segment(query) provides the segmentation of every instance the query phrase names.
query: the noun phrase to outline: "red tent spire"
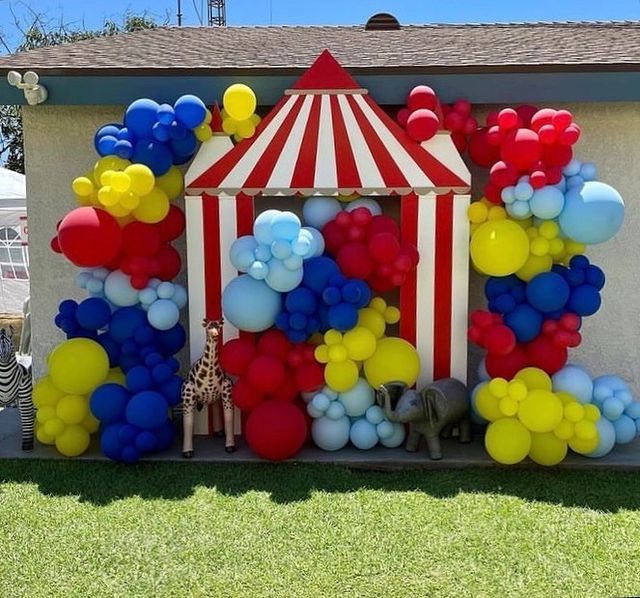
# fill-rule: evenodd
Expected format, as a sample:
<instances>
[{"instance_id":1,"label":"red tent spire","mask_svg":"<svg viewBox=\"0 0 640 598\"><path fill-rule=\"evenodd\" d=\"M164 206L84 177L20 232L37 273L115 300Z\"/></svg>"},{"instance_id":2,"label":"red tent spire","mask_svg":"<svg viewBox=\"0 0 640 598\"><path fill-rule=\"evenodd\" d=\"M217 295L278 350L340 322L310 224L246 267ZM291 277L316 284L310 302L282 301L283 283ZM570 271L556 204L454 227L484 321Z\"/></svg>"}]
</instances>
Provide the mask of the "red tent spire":
<instances>
[{"instance_id":1,"label":"red tent spire","mask_svg":"<svg viewBox=\"0 0 640 598\"><path fill-rule=\"evenodd\" d=\"M296 90L341 90L362 89L348 73L336 60L330 52L325 49L319 56L312 65L300 78L292 88Z\"/></svg>"},{"instance_id":2,"label":"red tent spire","mask_svg":"<svg viewBox=\"0 0 640 598\"><path fill-rule=\"evenodd\" d=\"M213 133L223 133L222 124L222 118L220 110L217 101L211 108L212 119L210 125L210 127Z\"/></svg>"}]
</instances>

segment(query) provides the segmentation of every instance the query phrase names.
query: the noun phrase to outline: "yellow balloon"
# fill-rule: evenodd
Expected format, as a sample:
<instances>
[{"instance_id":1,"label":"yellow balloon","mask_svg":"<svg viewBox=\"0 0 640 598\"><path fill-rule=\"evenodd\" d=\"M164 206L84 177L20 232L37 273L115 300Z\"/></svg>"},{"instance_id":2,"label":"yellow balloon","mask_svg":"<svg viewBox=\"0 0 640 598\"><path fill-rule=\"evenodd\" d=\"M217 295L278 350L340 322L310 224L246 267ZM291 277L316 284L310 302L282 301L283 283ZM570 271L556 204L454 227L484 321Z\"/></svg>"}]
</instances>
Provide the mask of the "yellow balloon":
<instances>
[{"instance_id":1,"label":"yellow balloon","mask_svg":"<svg viewBox=\"0 0 640 598\"><path fill-rule=\"evenodd\" d=\"M57 437L64 430L65 426L64 422L58 417L54 417L43 424L43 431L49 436L53 438Z\"/></svg>"},{"instance_id":2,"label":"yellow balloon","mask_svg":"<svg viewBox=\"0 0 640 598\"><path fill-rule=\"evenodd\" d=\"M61 398L58 402L56 408L56 416L65 424L77 424L81 423L89 412L87 398L79 395L68 395Z\"/></svg>"},{"instance_id":3,"label":"yellow balloon","mask_svg":"<svg viewBox=\"0 0 640 598\"><path fill-rule=\"evenodd\" d=\"M251 88L244 84L238 83L232 85L225 90L223 97L223 105L228 115L238 121L248 119L255 111L257 103L255 94Z\"/></svg>"},{"instance_id":4,"label":"yellow balloon","mask_svg":"<svg viewBox=\"0 0 640 598\"><path fill-rule=\"evenodd\" d=\"M580 403L576 401L572 401L564 405L564 417L569 421L576 424L582 420L585 416L584 407Z\"/></svg>"},{"instance_id":5,"label":"yellow balloon","mask_svg":"<svg viewBox=\"0 0 640 598\"><path fill-rule=\"evenodd\" d=\"M570 440L574 435L574 424L564 418L554 429L553 432L559 439Z\"/></svg>"},{"instance_id":6,"label":"yellow balloon","mask_svg":"<svg viewBox=\"0 0 640 598\"><path fill-rule=\"evenodd\" d=\"M345 392L354 386L358 382L359 373L357 365L350 360L339 362L330 362L325 367L324 374L325 382L330 388L336 392Z\"/></svg>"},{"instance_id":7,"label":"yellow balloon","mask_svg":"<svg viewBox=\"0 0 640 598\"><path fill-rule=\"evenodd\" d=\"M551 432L545 433L531 433L531 446L528 455L535 463L545 466L553 466L563 461L566 456L568 448L566 440L561 439Z\"/></svg>"},{"instance_id":8,"label":"yellow balloon","mask_svg":"<svg viewBox=\"0 0 640 598\"><path fill-rule=\"evenodd\" d=\"M140 202L140 197L136 193L132 192L128 192L123 194L119 199L119 203L122 208L130 211L135 209L139 206Z\"/></svg>"},{"instance_id":9,"label":"yellow balloon","mask_svg":"<svg viewBox=\"0 0 640 598\"><path fill-rule=\"evenodd\" d=\"M56 417L55 407L48 405L38 408L36 415L36 421L40 424L44 424L50 420Z\"/></svg>"},{"instance_id":10,"label":"yellow balloon","mask_svg":"<svg viewBox=\"0 0 640 598\"><path fill-rule=\"evenodd\" d=\"M384 318L387 324L393 324L398 323L401 317L401 313L398 308L393 306L388 306L384 311Z\"/></svg>"},{"instance_id":11,"label":"yellow balloon","mask_svg":"<svg viewBox=\"0 0 640 598\"><path fill-rule=\"evenodd\" d=\"M202 142L205 142L212 138L213 132L211 128L208 123L204 123L198 127L193 131L197 139Z\"/></svg>"},{"instance_id":12,"label":"yellow balloon","mask_svg":"<svg viewBox=\"0 0 640 598\"><path fill-rule=\"evenodd\" d=\"M483 201L477 201L470 204L467 211L467 215L470 222L474 224L479 224L483 223L487 220L489 212L489 208Z\"/></svg>"},{"instance_id":13,"label":"yellow balloon","mask_svg":"<svg viewBox=\"0 0 640 598\"><path fill-rule=\"evenodd\" d=\"M357 326L366 328L371 331L376 339L379 339L383 337L386 329L386 323L384 318L381 313L370 307L360 308L358 312L358 319Z\"/></svg>"},{"instance_id":14,"label":"yellow balloon","mask_svg":"<svg viewBox=\"0 0 640 598\"><path fill-rule=\"evenodd\" d=\"M508 396L500 399L498 404L500 412L505 416L512 417L516 415L518 411L518 403L513 397Z\"/></svg>"},{"instance_id":15,"label":"yellow balloon","mask_svg":"<svg viewBox=\"0 0 640 598\"><path fill-rule=\"evenodd\" d=\"M253 123L256 128L260 122L262 121L261 117L258 114L255 113L251 115L250 119Z\"/></svg>"},{"instance_id":16,"label":"yellow balloon","mask_svg":"<svg viewBox=\"0 0 640 598\"><path fill-rule=\"evenodd\" d=\"M32 395L32 400L35 407L39 409L45 406L54 406L58 400L65 394L57 388L53 383L50 376L45 376L38 381L33 388Z\"/></svg>"},{"instance_id":17,"label":"yellow balloon","mask_svg":"<svg viewBox=\"0 0 640 598\"><path fill-rule=\"evenodd\" d=\"M94 189L93 182L89 178L85 177L77 177L72 184L72 188L74 192L77 196L84 197L89 196L93 193Z\"/></svg>"},{"instance_id":18,"label":"yellow balloon","mask_svg":"<svg viewBox=\"0 0 640 598\"><path fill-rule=\"evenodd\" d=\"M63 342L52 350L48 360L49 374L55 386L67 394L76 395L84 395L92 391L105 380L109 370L109 359L106 352L101 345L92 340L84 338L75 338Z\"/></svg>"},{"instance_id":19,"label":"yellow balloon","mask_svg":"<svg viewBox=\"0 0 640 598\"><path fill-rule=\"evenodd\" d=\"M364 371L366 379L374 388L378 388L380 385L394 381L403 382L410 387L415 383L420 371L420 359L416 349L403 338L388 337L378 340L374 354L364 362Z\"/></svg>"},{"instance_id":20,"label":"yellow balloon","mask_svg":"<svg viewBox=\"0 0 640 598\"><path fill-rule=\"evenodd\" d=\"M339 194L337 195L337 199L342 202L348 202L353 201L359 198L361 196L357 193L347 194Z\"/></svg>"},{"instance_id":21,"label":"yellow balloon","mask_svg":"<svg viewBox=\"0 0 640 598\"><path fill-rule=\"evenodd\" d=\"M583 420L576 423L574 427L575 432L575 436L579 439L585 441L591 441L598 438L598 431L595 423L587 420Z\"/></svg>"},{"instance_id":22,"label":"yellow balloon","mask_svg":"<svg viewBox=\"0 0 640 598\"><path fill-rule=\"evenodd\" d=\"M51 436L44 431L44 426L36 426L36 437L38 441L42 444L49 445L55 445L55 437Z\"/></svg>"},{"instance_id":23,"label":"yellow balloon","mask_svg":"<svg viewBox=\"0 0 640 598\"><path fill-rule=\"evenodd\" d=\"M115 172L111 175L109 184L111 185L112 189L118 193L123 193L127 192L131 189L132 185L132 181L129 175L125 172Z\"/></svg>"},{"instance_id":24,"label":"yellow balloon","mask_svg":"<svg viewBox=\"0 0 640 598\"><path fill-rule=\"evenodd\" d=\"M529 452L531 447L531 434L517 418L503 418L491 423L488 427L485 436L485 447L490 456L499 463L504 464L514 464L523 460Z\"/></svg>"},{"instance_id":25,"label":"yellow balloon","mask_svg":"<svg viewBox=\"0 0 640 598\"><path fill-rule=\"evenodd\" d=\"M540 433L553 431L563 419L563 406L561 401L556 395L549 391L536 389L529 392L527 396L520 404L518 412L518 417L524 426L531 431Z\"/></svg>"},{"instance_id":26,"label":"yellow balloon","mask_svg":"<svg viewBox=\"0 0 640 598\"><path fill-rule=\"evenodd\" d=\"M356 327L345 333L343 337L343 344L347 351L350 358L356 361L363 361L371 357L374 353L376 349L376 337L372 331L365 327Z\"/></svg>"},{"instance_id":27,"label":"yellow balloon","mask_svg":"<svg viewBox=\"0 0 640 598\"><path fill-rule=\"evenodd\" d=\"M140 204L133 212L136 219L142 222L153 224L162 221L167 215L170 208L169 200L165 192L156 187L150 193L140 197Z\"/></svg>"},{"instance_id":28,"label":"yellow balloon","mask_svg":"<svg viewBox=\"0 0 640 598\"><path fill-rule=\"evenodd\" d=\"M110 369L108 374L104 382L105 383L112 383L119 384L125 387L126 378L124 373L119 367L115 367Z\"/></svg>"},{"instance_id":29,"label":"yellow balloon","mask_svg":"<svg viewBox=\"0 0 640 598\"><path fill-rule=\"evenodd\" d=\"M478 389L475 394L475 407L479 414L486 420L491 422L505 417L499 407L499 403L500 399L492 393L488 382L484 382Z\"/></svg>"},{"instance_id":30,"label":"yellow balloon","mask_svg":"<svg viewBox=\"0 0 640 598\"><path fill-rule=\"evenodd\" d=\"M516 374L515 378L525 383L528 390L539 390L552 391L552 381L550 376L542 369L534 367L525 367Z\"/></svg>"},{"instance_id":31,"label":"yellow balloon","mask_svg":"<svg viewBox=\"0 0 640 598\"><path fill-rule=\"evenodd\" d=\"M316 360L320 363L329 363L329 348L327 344L323 344L316 347L314 351L314 356Z\"/></svg>"},{"instance_id":32,"label":"yellow balloon","mask_svg":"<svg viewBox=\"0 0 640 598\"><path fill-rule=\"evenodd\" d=\"M348 351L344 345L340 344L336 344L328 346L328 356L329 362L342 362L346 361L349 357Z\"/></svg>"},{"instance_id":33,"label":"yellow balloon","mask_svg":"<svg viewBox=\"0 0 640 598\"><path fill-rule=\"evenodd\" d=\"M568 442L570 448L575 452L581 454L587 454L593 452L597 448L599 441L599 436L600 435L596 434L595 438L589 439L582 439L577 436L573 436Z\"/></svg>"},{"instance_id":34,"label":"yellow balloon","mask_svg":"<svg viewBox=\"0 0 640 598\"><path fill-rule=\"evenodd\" d=\"M584 408L584 415L585 419L593 422L597 422L600 417L600 411L597 406L591 404L587 404L583 406Z\"/></svg>"},{"instance_id":35,"label":"yellow balloon","mask_svg":"<svg viewBox=\"0 0 640 598\"><path fill-rule=\"evenodd\" d=\"M236 133L240 136L244 138L251 138L255 133L255 126L250 118L248 119L237 122L236 129Z\"/></svg>"},{"instance_id":36,"label":"yellow balloon","mask_svg":"<svg viewBox=\"0 0 640 598\"><path fill-rule=\"evenodd\" d=\"M234 141L237 143L241 142L244 138L239 135L237 133L233 135Z\"/></svg>"},{"instance_id":37,"label":"yellow balloon","mask_svg":"<svg viewBox=\"0 0 640 598\"><path fill-rule=\"evenodd\" d=\"M484 223L476 230L472 236L470 244L470 253L475 266L483 273L493 276L505 276L515 273L524 265L529 255L529 239L522 228L510 220L497 220Z\"/></svg>"},{"instance_id":38,"label":"yellow balloon","mask_svg":"<svg viewBox=\"0 0 640 598\"><path fill-rule=\"evenodd\" d=\"M91 412L88 412L86 416L83 420L80 425L90 434L97 432L99 428L100 424L99 420L95 418Z\"/></svg>"},{"instance_id":39,"label":"yellow balloon","mask_svg":"<svg viewBox=\"0 0 640 598\"><path fill-rule=\"evenodd\" d=\"M64 431L56 437L55 444L58 451L63 455L69 457L75 457L85 452L89 446L90 440L89 433L80 425L65 426Z\"/></svg>"},{"instance_id":40,"label":"yellow balloon","mask_svg":"<svg viewBox=\"0 0 640 598\"><path fill-rule=\"evenodd\" d=\"M117 193L111 186L107 185L102 187L98 190L98 199L101 205L108 209L115 207L118 203L119 199Z\"/></svg>"},{"instance_id":41,"label":"yellow balloon","mask_svg":"<svg viewBox=\"0 0 640 598\"><path fill-rule=\"evenodd\" d=\"M223 119L222 124L222 128L224 133L228 135L235 135L237 132L237 127L238 121L230 117L228 117Z\"/></svg>"},{"instance_id":42,"label":"yellow balloon","mask_svg":"<svg viewBox=\"0 0 640 598\"><path fill-rule=\"evenodd\" d=\"M131 164L128 160L122 159L116 156L111 155L100 158L95 164L93 174L94 181L101 182L103 173L107 171L121 171Z\"/></svg>"},{"instance_id":43,"label":"yellow balloon","mask_svg":"<svg viewBox=\"0 0 640 598\"><path fill-rule=\"evenodd\" d=\"M184 190L184 176L181 170L175 166L172 166L167 173L155 179L155 183L158 188L165 192L165 193L171 202L182 195Z\"/></svg>"},{"instance_id":44,"label":"yellow balloon","mask_svg":"<svg viewBox=\"0 0 640 598\"><path fill-rule=\"evenodd\" d=\"M129 166L123 171L130 178L130 189L137 195L145 195L150 193L156 183L156 179L153 173L149 167L143 164L136 163Z\"/></svg>"},{"instance_id":45,"label":"yellow balloon","mask_svg":"<svg viewBox=\"0 0 640 598\"><path fill-rule=\"evenodd\" d=\"M547 272L551 270L553 263L551 256L547 255L539 257L534 255L530 255L524 265L519 269L516 272L517 277L527 282L540 273Z\"/></svg>"},{"instance_id":46,"label":"yellow balloon","mask_svg":"<svg viewBox=\"0 0 640 598\"><path fill-rule=\"evenodd\" d=\"M324 335L324 340L327 345L339 344L342 343L342 334L338 330L334 329L329 329Z\"/></svg>"}]
</instances>

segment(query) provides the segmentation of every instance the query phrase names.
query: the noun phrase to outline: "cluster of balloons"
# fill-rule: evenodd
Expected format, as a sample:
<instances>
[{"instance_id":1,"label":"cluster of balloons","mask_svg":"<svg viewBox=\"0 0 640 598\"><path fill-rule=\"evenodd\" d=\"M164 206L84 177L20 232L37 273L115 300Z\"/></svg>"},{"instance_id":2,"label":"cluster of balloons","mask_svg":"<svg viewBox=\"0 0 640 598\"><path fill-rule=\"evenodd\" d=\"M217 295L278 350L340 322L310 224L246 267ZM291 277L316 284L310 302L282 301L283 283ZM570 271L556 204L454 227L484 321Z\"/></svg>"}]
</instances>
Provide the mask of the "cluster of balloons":
<instances>
[{"instance_id":1,"label":"cluster of balloons","mask_svg":"<svg viewBox=\"0 0 640 598\"><path fill-rule=\"evenodd\" d=\"M459 152L463 152L467 150L470 137L478 130L478 124L475 118L471 114L472 107L469 101L464 99L460 99L451 104L441 104L444 121L444 128L450 132L452 140Z\"/></svg>"},{"instance_id":2,"label":"cluster of balloons","mask_svg":"<svg viewBox=\"0 0 640 598\"><path fill-rule=\"evenodd\" d=\"M601 442L600 432L600 410L592 404L584 405L573 395L565 391L558 391L553 388L552 379L542 370L532 367L521 369L512 380L498 377L480 383L472 392L472 405L477 415L489 423L485 435L485 446L490 456L496 461L503 464L516 464L527 456L540 465L551 466L560 463L565 457L569 448L580 454L595 456Z\"/></svg>"},{"instance_id":3,"label":"cluster of balloons","mask_svg":"<svg viewBox=\"0 0 640 598\"><path fill-rule=\"evenodd\" d=\"M122 372L118 370L110 370L109 356L99 343L88 338L76 337L61 343L52 350L47 359L49 373L37 382L33 390L33 402L37 410L36 421L36 436L39 442L48 445L54 445L61 454L70 457L78 456L86 451L90 443L90 435L98 430L99 422L89 410L89 396L91 392L109 378L122 379Z\"/></svg>"},{"instance_id":4,"label":"cluster of balloons","mask_svg":"<svg viewBox=\"0 0 640 598\"><path fill-rule=\"evenodd\" d=\"M344 275L365 280L375 292L386 292L403 285L409 272L414 271L419 261L419 253L414 245L401 241L398 224L390 217L382 214L374 215L365 207L359 207L351 211L341 211L321 229L326 245L327 252L334 257Z\"/></svg>"},{"instance_id":5,"label":"cluster of balloons","mask_svg":"<svg viewBox=\"0 0 640 598\"><path fill-rule=\"evenodd\" d=\"M307 413L312 417L311 434L314 443L320 448L327 451L341 450L349 441L357 448L363 450L371 449L379 443L388 448L395 448L403 442L405 435L404 425L387 421L382 407L375 405L374 390L365 379L360 378L354 387L344 393L338 393L326 385L319 393L313 396L307 404Z\"/></svg>"},{"instance_id":6,"label":"cluster of balloons","mask_svg":"<svg viewBox=\"0 0 640 598\"><path fill-rule=\"evenodd\" d=\"M406 129L408 135L414 140L418 142L426 141L434 137L437 132L441 127L441 122L439 114L441 114L440 103L436 93L431 87L424 85L420 85L413 88L409 93L407 97L406 106L398 111L397 118L398 123Z\"/></svg>"},{"instance_id":7,"label":"cluster of balloons","mask_svg":"<svg viewBox=\"0 0 640 598\"><path fill-rule=\"evenodd\" d=\"M179 165L188 162L194 155L198 140L205 141L210 138L212 133L209 125L212 117L210 112L199 98L193 95L184 95L177 99L173 106L168 104L159 104L152 99L142 98L135 101L126 108L123 124L111 124L103 126L96 132L94 140L95 149L100 156L113 156L147 166L159 177L169 171L172 165Z\"/></svg>"},{"instance_id":8,"label":"cluster of balloons","mask_svg":"<svg viewBox=\"0 0 640 598\"><path fill-rule=\"evenodd\" d=\"M235 141L253 137L255 130L261 119L255 112L257 101L255 94L251 88L245 84L235 83L226 89L223 96L222 125L223 130L227 135L234 136Z\"/></svg>"},{"instance_id":9,"label":"cluster of balloons","mask_svg":"<svg viewBox=\"0 0 640 598\"><path fill-rule=\"evenodd\" d=\"M99 331L105 329L111 320L111 307L107 301L98 297L89 297L79 303L72 299L63 300L58 307L58 312L54 319L55 325L65 333L67 339L78 338L85 338L97 340Z\"/></svg>"}]
</instances>

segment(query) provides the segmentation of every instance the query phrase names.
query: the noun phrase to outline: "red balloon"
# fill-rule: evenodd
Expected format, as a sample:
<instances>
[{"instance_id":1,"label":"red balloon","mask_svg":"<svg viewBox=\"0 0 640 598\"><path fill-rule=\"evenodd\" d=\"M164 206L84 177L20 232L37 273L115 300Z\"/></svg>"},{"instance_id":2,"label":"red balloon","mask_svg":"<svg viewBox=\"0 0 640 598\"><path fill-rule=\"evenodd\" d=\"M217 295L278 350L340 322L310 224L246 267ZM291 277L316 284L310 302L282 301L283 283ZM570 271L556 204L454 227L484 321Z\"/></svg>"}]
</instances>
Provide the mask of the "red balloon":
<instances>
[{"instance_id":1,"label":"red balloon","mask_svg":"<svg viewBox=\"0 0 640 598\"><path fill-rule=\"evenodd\" d=\"M539 368L551 375L560 370L566 363L568 359L568 353L566 347L560 347L553 342L553 340L546 336L540 336L527 344L525 349L528 365Z\"/></svg>"},{"instance_id":2,"label":"red balloon","mask_svg":"<svg viewBox=\"0 0 640 598\"><path fill-rule=\"evenodd\" d=\"M462 131L465 135L470 135L474 133L478 128L478 124L475 118L469 116L465 121Z\"/></svg>"},{"instance_id":3,"label":"red balloon","mask_svg":"<svg viewBox=\"0 0 640 598\"><path fill-rule=\"evenodd\" d=\"M518 114L514 109L508 108L503 108L498 114L498 126L502 129L508 130L509 129L515 128L518 124L519 119Z\"/></svg>"},{"instance_id":4,"label":"red balloon","mask_svg":"<svg viewBox=\"0 0 640 598\"><path fill-rule=\"evenodd\" d=\"M564 167L570 162L573 156L573 152L570 146L557 143L555 144L543 146L542 159L547 166L553 166Z\"/></svg>"},{"instance_id":5,"label":"red balloon","mask_svg":"<svg viewBox=\"0 0 640 598\"><path fill-rule=\"evenodd\" d=\"M515 184L518 178L518 169L511 164L503 161L497 161L492 167L490 171L490 182L498 188L502 188Z\"/></svg>"},{"instance_id":6,"label":"red balloon","mask_svg":"<svg viewBox=\"0 0 640 598\"><path fill-rule=\"evenodd\" d=\"M537 134L532 130L523 128L519 128L508 133L503 141L501 145L501 158L506 162L512 164L521 171L527 171L533 164L539 160L542 154L542 145Z\"/></svg>"},{"instance_id":7,"label":"red balloon","mask_svg":"<svg viewBox=\"0 0 640 598\"><path fill-rule=\"evenodd\" d=\"M157 263L157 267L154 275L162 280L172 280L179 274L182 265L180 255L175 248L170 245L166 245L160 249L160 250L156 256Z\"/></svg>"},{"instance_id":8,"label":"red balloon","mask_svg":"<svg viewBox=\"0 0 640 598\"><path fill-rule=\"evenodd\" d=\"M464 153L467 148L467 135L463 132L458 131L451 133L451 138L456 148L459 153Z\"/></svg>"},{"instance_id":9,"label":"red balloon","mask_svg":"<svg viewBox=\"0 0 640 598\"><path fill-rule=\"evenodd\" d=\"M384 293L390 291L395 288L395 286L390 278L381 276L378 274L374 274L367 278L367 282L373 291L380 293Z\"/></svg>"},{"instance_id":10,"label":"red balloon","mask_svg":"<svg viewBox=\"0 0 640 598\"><path fill-rule=\"evenodd\" d=\"M254 358L249 366L247 373L247 379L250 384L257 389L263 392L268 393L275 391L284 381L286 373L283 365L281 361L275 357L268 355L260 355Z\"/></svg>"},{"instance_id":11,"label":"red balloon","mask_svg":"<svg viewBox=\"0 0 640 598\"><path fill-rule=\"evenodd\" d=\"M541 143L548 145L555 143L557 139L558 135L556 130L551 124L546 124L541 126L538 133Z\"/></svg>"},{"instance_id":12,"label":"red balloon","mask_svg":"<svg viewBox=\"0 0 640 598\"><path fill-rule=\"evenodd\" d=\"M352 223L359 227L366 227L372 222L373 216L369 209L363 207L359 207L349 213L351 217Z\"/></svg>"},{"instance_id":13,"label":"red balloon","mask_svg":"<svg viewBox=\"0 0 640 598\"><path fill-rule=\"evenodd\" d=\"M338 224L336 220L331 220L322 229L322 235L324 239L327 252L335 256L342 245L346 243L347 239L345 229Z\"/></svg>"},{"instance_id":14,"label":"red balloon","mask_svg":"<svg viewBox=\"0 0 640 598\"><path fill-rule=\"evenodd\" d=\"M465 99L461 99L454 102L452 109L463 116L468 117L471 113L471 107L472 109L471 103Z\"/></svg>"},{"instance_id":15,"label":"red balloon","mask_svg":"<svg viewBox=\"0 0 640 598\"><path fill-rule=\"evenodd\" d=\"M410 92L407 99L407 106L410 111L414 111L420 109L424 109L435 110L438 102L436 93L431 87L424 85L420 85L413 88Z\"/></svg>"},{"instance_id":16,"label":"red balloon","mask_svg":"<svg viewBox=\"0 0 640 598\"><path fill-rule=\"evenodd\" d=\"M564 145L574 145L578 140L581 134L581 129L576 123L572 123L560 134L559 138L559 142Z\"/></svg>"},{"instance_id":17,"label":"red balloon","mask_svg":"<svg viewBox=\"0 0 640 598\"><path fill-rule=\"evenodd\" d=\"M401 108L398 112L396 116L396 119L399 124L403 127L405 127L409 116L410 114L410 110L406 108Z\"/></svg>"},{"instance_id":18,"label":"red balloon","mask_svg":"<svg viewBox=\"0 0 640 598\"><path fill-rule=\"evenodd\" d=\"M513 351L506 355L501 355L490 353L487 354L485 361L486 370L492 378L497 377L501 377L508 380L513 378L516 373L528 365L528 361L527 356L521 347L518 344Z\"/></svg>"},{"instance_id":19,"label":"red balloon","mask_svg":"<svg viewBox=\"0 0 640 598\"><path fill-rule=\"evenodd\" d=\"M273 400L293 402L299 395L299 391L292 376L287 375L282 384L279 385L277 389L269 393L268 397Z\"/></svg>"},{"instance_id":20,"label":"red balloon","mask_svg":"<svg viewBox=\"0 0 640 598\"><path fill-rule=\"evenodd\" d=\"M515 335L511 329L505 325L498 325L492 327L485 332L483 339L483 344L489 353L500 355L506 355L512 352L516 346L516 339Z\"/></svg>"},{"instance_id":21,"label":"red balloon","mask_svg":"<svg viewBox=\"0 0 640 598\"><path fill-rule=\"evenodd\" d=\"M122 242L122 232L116 219L106 211L92 207L79 207L68 213L59 224L57 238L59 246L62 252L74 265L82 267L96 267L103 266L111 262L119 253Z\"/></svg>"},{"instance_id":22,"label":"red balloon","mask_svg":"<svg viewBox=\"0 0 640 598\"><path fill-rule=\"evenodd\" d=\"M241 378L234 383L232 390L232 398L235 405L244 412L249 412L256 408L261 403L265 400L264 394L260 391L254 388L248 381L243 378Z\"/></svg>"},{"instance_id":23,"label":"red balloon","mask_svg":"<svg viewBox=\"0 0 640 598\"><path fill-rule=\"evenodd\" d=\"M176 239L181 236L185 229L185 216L182 210L178 206L171 204L169 211L166 217L156 225L163 241L168 242Z\"/></svg>"},{"instance_id":24,"label":"red balloon","mask_svg":"<svg viewBox=\"0 0 640 598\"><path fill-rule=\"evenodd\" d=\"M547 184L547 176L544 171L537 170L532 172L530 176L530 183L534 189L539 189L543 187Z\"/></svg>"},{"instance_id":25,"label":"red balloon","mask_svg":"<svg viewBox=\"0 0 640 598\"><path fill-rule=\"evenodd\" d=\"M154 256L160 250L162 243L159 226L136 221L126 225L122 230L122 248L124 252L130 255L150 257Z\"/></svg>"},{"instance_id":26,"label":"red balloon","mask_svg":"<svg viewBox=\"0 0 640 598\"><path fill-rule=\"evenodd\" d=\"M245 375L250 365L256 354L256 350L252 341L246 338L237 338L228 341L223 344L220 351L220 365L223 371L228 375L241 376Z\"/></svg>"},{"instance_id":27,"label":"red balloon","mask_svg":"<svg viewBox=\"0 0 640 598\"><path fill-rule=\"evenodd\" d=\"M397 237L390 233L380 233L370 238L368 244L369 255L377 262L384 263L389 263L394 261L398 255L400 250L400 243Z\"/></svg>"},{"instance_id":28,"label":"red balloon","mask_svg":"<svg viewBox=\"0 0 640 598\"><path fill-rule=\"evenodd\" d=\"M497 118L498 116L498 111L493 111L489 112L486 118L486 126L489 127L497 126L498 122Z\"/></svg>"},{"instance_id":29,"label":"red balloon","mask_svg":"<svg viewBox=\"0 0 640 598\"><path fill-rule=\"evenodd\" d=\"M62 254L62 251L60 247L59 241L57 236L56 236L51 239L50 243L50 247L54 253Z\"/></svg>"},{"instance_id":30,"label":"red balloon","mask_svg":"<svg viewBox=\"0 0 640 598\"><path fill-rule=\"evenodd\" d=\"M552 123L558 132L564 131L568 126L572 124L573 120L573 116L569 111L565 110L559 110L552 116Z\"/></svg>"},{"instance_id":31,"label":"red balloon","mask_svg":"<svg viewBox=\"0 0 640 598\"><path fill-rule=\"evenodd\" d=\"M438 117L431 109L421 108L411 113L407 120L406 129L408 135L417 142L422 142L431 139L437 132L440 126L440 122ZM461 119L457 113L450 113L447 118L453 114L456 114Z\"/></svg>"},{"instance_id":32,"label":"red balloon","mask_svg":"<svg viewBox=\"0 0 640 598\"><path fill-rule=\"evenodd\" d=\"M307 362L298 367L295 372L295 381L298 389L302 392L310 392L320 389L324 384L324 367L320 364L316 362Z\"/></svg>"},{"instance_id":33,"label":"red balloon","mask_svg":"<svg viewBox=\"0 0 640 598\"><path fill-rule=\"evenodd\" d=\"M258 405L251 413L247 419L244 433L247 443L253 452L261 458L276 461L293 457L302 447L307 435L307 425L304 415L298 407L290 402L280 401L267 401Z\"/></svg>"},{"instance_id":34,"label":"red balloon","mask_svg":"<svg viewBox=\"0 0 640 598\"><path fill-rule=\"evenodd\" d=\"M529 127L533 116L535 115L538 110L536 106L524 104L516 107L515 110L518 115L524 126Z\"/></svg>"},{"instance_id":35,"label":"red balloon","mask_svg":"<svg viewBox=\"0 0 640 598\"><path fill-rule=\"evenodd\" d=\"M502 188L495 185L491 183L487 183L483 189L483 193L486 198L491 202L498 205L502 205L501 190Z\"/></svg>"},{"instance_id":36,"label":"red balloon","mask_svg":"<svg viewBox=\"0 0 640 598\"><path fill-rule=\"evenodd\" d=\"M557 166L547 168L546 172L546 176L547 184L552 185L558 184L562 178L562 167Z\"/></svg>"},{"instance_id":37,"label":"red balloon","mask_svg":"<svg viewBox=\"0 0 640 598\"><path fill-rule=\"evenodd\" d=\"M269 330L262 334L257 344L257 349L260 354L268 355L276 358L281 361L285 361L291 349L291 344L284 333L282 331L273 329L274 330Z\"/></svg>"},{"instance_id":38,"label":"red balloon","mask_svg":"<svg viewBox=\"0 0 640 598\"><path fill-rule=\"evenodd\" d=\"M552 125L554 115L556 114L556 110L549 108L546 108L539 110L532 116L530 124L530 128L538 133L542 127L548 125Z\"/></svg>"},{"instance_id":39,"label":"red balloon","mask_svg":"<svg viewBox=\"0 0 640 598\"><path fill-rule=\"evenodd\" d=\"M374 265L366 246L362 243L353 242L348 243L341 247L336 256L336 261L343 275L350 278L355 278L366 279L373 272Z\"/></svg>"},{"instance_id":40,"label":"red balloon","mask_svg":"<svg viewBox=\"0 0 640 598\"><path fill-rule=\"evenodd\" d=\"M446 116L444 120L444 124L446 129L452 132L457 132L462 130L464 126L466 118L458 112L454 111L450 111Z\"/></svg>"},{"instance_id":41,"label":"red balloon","mask_svg":"<svg viewBox=\"0 0 640 598\"><path fill-rule=\"evenodd\" d=\"M400 229L396 221L391 217L384 215L377 215L372 218L368 231L368 238L370 239L377 234L386 233L392 234L398 238L400 237Z\"/></svg>"},{"instance_id":42,"label":"red balloon","mask_svg":"<svg viewBox=\"0 0 640 598\"><path fill-rule=\"evenodd\" d=\"M489 144L486 138L487 128L480 128L471 135L468 146L469 155L473 162L479 166L485 168L489 168L499 160L499 146Z\"/></svg>"}]
</instances>

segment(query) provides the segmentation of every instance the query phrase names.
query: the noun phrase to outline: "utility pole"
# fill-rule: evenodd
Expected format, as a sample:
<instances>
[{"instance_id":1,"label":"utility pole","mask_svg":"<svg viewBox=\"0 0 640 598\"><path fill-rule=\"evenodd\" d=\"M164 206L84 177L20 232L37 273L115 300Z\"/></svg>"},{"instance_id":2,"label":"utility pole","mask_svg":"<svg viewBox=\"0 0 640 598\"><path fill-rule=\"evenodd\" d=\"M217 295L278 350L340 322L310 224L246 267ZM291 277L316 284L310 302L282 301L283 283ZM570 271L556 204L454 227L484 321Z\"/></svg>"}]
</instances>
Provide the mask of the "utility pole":
<instances>
[{"instance_id":1,"label":"utility pole","mask_svg":"<svg viewBox=\"0 0 640 598\"><path fill-rule=\"evenodd\" d=\"M208 22L209 26L219 26L221 27L226 26L226 0L208 0Z\"/></svg>"},{"instance_id":2,"label":"utility pole","mask_svg":"<svg viewBox=\"0 0 640 598\"><path fill-rule=\"evenodd\" d=\"M177 0L177 24L178 26L182 26L182 19L183 15L181 7L181 0Z\"/></svg>"}]
</instances>

